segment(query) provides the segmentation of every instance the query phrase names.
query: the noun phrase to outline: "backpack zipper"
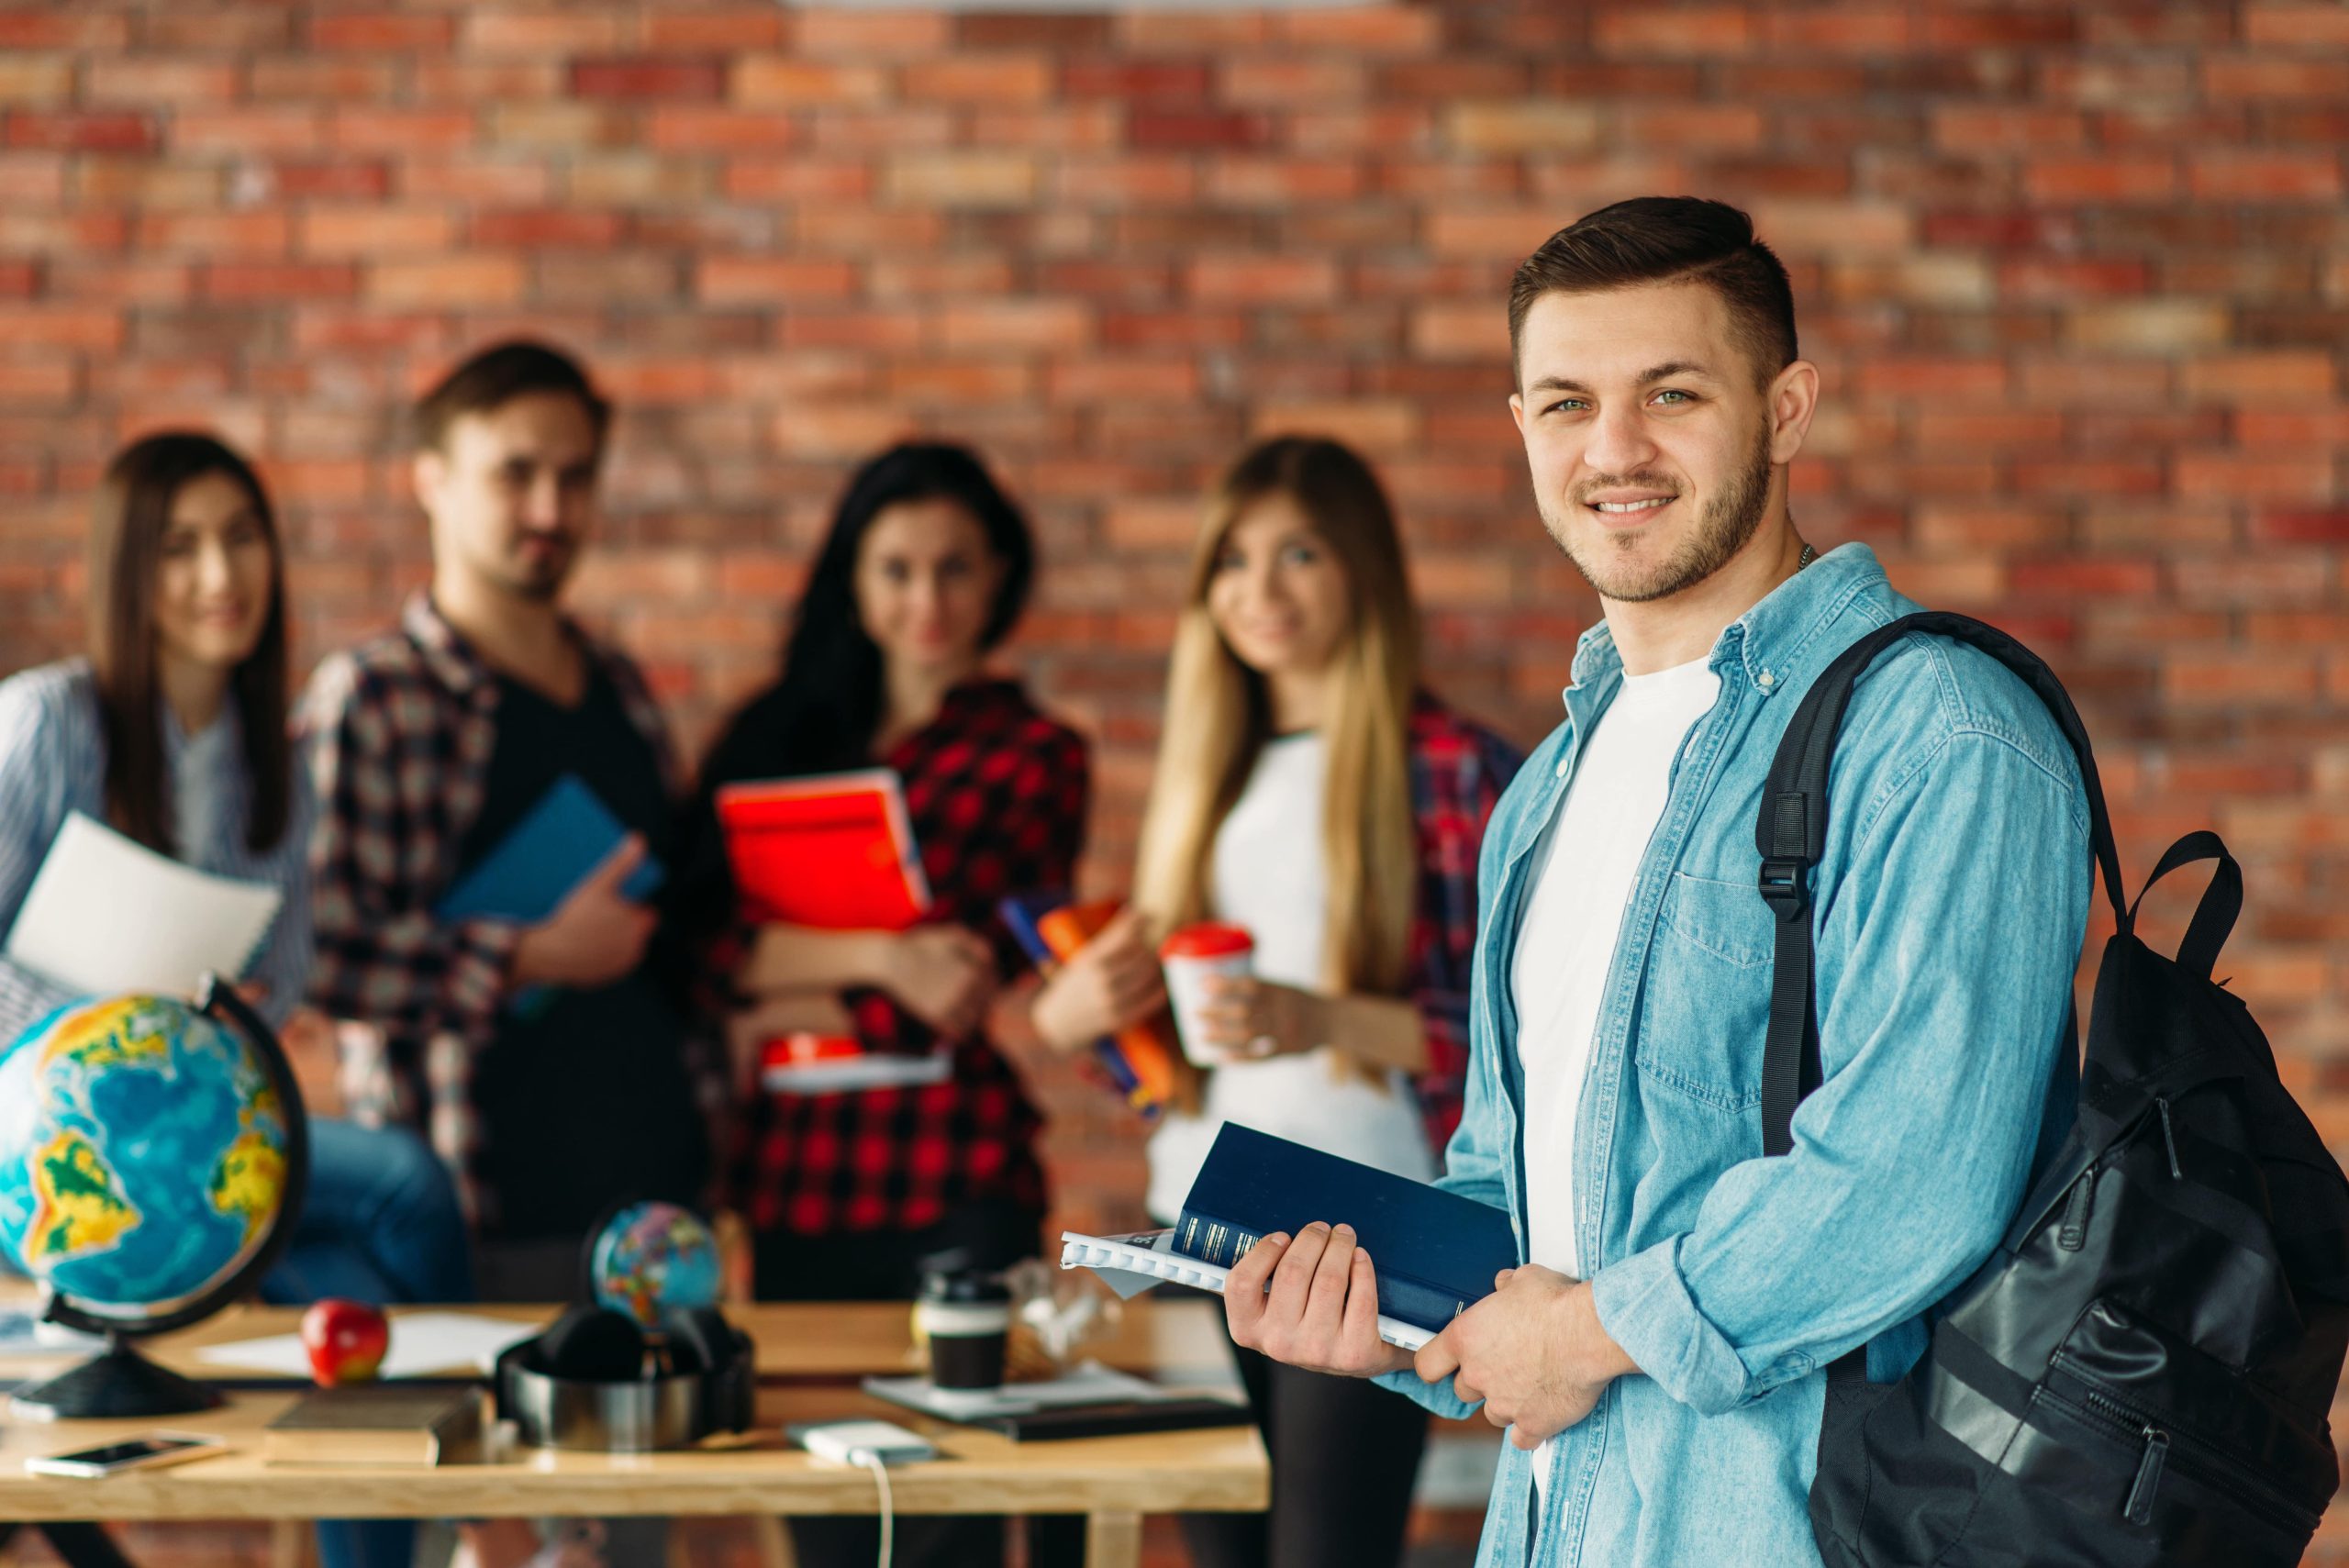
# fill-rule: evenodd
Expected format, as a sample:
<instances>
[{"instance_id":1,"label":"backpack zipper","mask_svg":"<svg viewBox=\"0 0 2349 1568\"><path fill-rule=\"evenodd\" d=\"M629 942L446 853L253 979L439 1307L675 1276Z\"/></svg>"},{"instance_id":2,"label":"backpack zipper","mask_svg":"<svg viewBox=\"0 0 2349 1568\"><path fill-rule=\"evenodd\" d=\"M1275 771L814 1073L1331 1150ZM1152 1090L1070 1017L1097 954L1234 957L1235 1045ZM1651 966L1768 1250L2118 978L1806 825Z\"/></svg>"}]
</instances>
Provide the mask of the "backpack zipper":
<instances>
[{"instance_id":1,"label":"backpack zipper","mask_svg":"<svg viewBox=\"0 0 2349 1568\"><path fill-rule=\"evenodd\" d=\"M2280 1516L2299 1528L2313 1531L2320 1518L2276 1488L2270 1482L2206 1440L2167 1424L2156 1413L2105 1392L2068 1352L2058 1351L2053 1363L2082 1383L2077 1400L2048 1388L2049 1396L2087 1417L2113 1435L2143 1445L2137 1474L2124 1510L2133 1523L2148 1522L2154 1494L2165 1469L2174 1462L2182 1471L2255 1510Z\"/></svg>"},{"instance_id":2,"label":"backpack zipper","mask_svg":"<svg viewBox=\"0 0 2349 1568\"><path fill-rule=\"evenodd\" d=\"M2158 1114L2166 1152L2170 1175L2175 1180L2183 1180L2183 1174L2178 1157L2172 1121L2169 1099L2165 1096L2157 1096L2154 1101Z\"/></svg>"},{"instance_id":3,"label":"backpack zipper","mask_svg":"<svg viewBox=\"0 0 2349 1568\"><path fill-rule=\"evenodd\" d=\"M2084 1249L2098 1170L2094 1163L2073 1183L2065 1201L2056 1237L2056 1245L2065 1251L2076 1252Z\"/></svg>"}]
</instances>

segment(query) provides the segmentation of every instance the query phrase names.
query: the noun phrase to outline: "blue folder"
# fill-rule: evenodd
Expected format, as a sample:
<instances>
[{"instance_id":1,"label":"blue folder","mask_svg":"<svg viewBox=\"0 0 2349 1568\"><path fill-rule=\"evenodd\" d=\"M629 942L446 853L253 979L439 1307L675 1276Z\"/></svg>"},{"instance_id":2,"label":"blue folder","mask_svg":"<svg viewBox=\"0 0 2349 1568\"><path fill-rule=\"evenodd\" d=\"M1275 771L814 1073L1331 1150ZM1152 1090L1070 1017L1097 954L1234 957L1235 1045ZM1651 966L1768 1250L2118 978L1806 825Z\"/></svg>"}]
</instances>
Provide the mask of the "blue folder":
<instances>
[{"instance_id":1,"label":"blue folder","mask_svg":"<svg viewBox=\"0 0 2349 1568\"><path fill-rule=\"evenodd\" d=\"M573 773L562 775L494 849L443 895L434 910L439 918L451 922L484 917L537 925L550 917L566 896L608 858L629 831L595 793ZM624 896L641 904L659 889L666 873L658 861L648 855L622 886Z\"/></svg>"}]
</instances>

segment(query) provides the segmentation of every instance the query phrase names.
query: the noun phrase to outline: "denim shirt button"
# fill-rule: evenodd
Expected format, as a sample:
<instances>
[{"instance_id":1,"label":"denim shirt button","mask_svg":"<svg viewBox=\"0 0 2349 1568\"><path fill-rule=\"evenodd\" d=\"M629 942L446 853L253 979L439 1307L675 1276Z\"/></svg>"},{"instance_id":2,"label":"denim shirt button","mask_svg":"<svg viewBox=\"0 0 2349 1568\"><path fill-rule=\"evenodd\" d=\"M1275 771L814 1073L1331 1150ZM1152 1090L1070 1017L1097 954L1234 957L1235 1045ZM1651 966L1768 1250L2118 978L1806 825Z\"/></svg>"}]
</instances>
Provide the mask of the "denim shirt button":
<instances>
[{"instance_id":1,"label":"denim shirt button","mask_svg":"<svg viewBox=\"0 0 2349 1568\"><path fill-rule=\"evenodd\" d=\"M1771 671L1765 669L1758 673L1757 684L1765 690L1771 688L1775 683L1775 677Z\"/></svg>"}]
</instances>

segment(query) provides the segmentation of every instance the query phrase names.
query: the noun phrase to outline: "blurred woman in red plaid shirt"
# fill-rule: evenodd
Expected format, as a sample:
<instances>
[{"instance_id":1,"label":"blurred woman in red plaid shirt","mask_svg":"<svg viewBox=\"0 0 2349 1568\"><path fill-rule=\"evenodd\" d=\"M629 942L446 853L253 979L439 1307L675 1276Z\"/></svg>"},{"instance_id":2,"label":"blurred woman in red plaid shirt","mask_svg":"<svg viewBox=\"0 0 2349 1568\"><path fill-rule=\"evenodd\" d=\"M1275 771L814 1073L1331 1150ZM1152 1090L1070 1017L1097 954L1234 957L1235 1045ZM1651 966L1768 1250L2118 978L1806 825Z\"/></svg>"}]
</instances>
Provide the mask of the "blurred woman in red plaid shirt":
<instances>
[{"instance_id":1,"label":"blurred woman in red plaid shirt","mask_svg":"<svg viewBox=\"0 0 2349 1568\"><path fill-rule=\"evenodd\" d=\"M1211 497L1176 635L1162 743L1142 830L1132 906L1044 985L1030 1012L1045 1043L1069 1051L1163 1006L1153 941L1174 927L1208 917L1247 927L1254 941L1253 976L1226 983L1206 1017L1223 1062L1190 1085L1151 1139L1148 1209L1162 1224L1173 1221L1219 1126L1230 1119L1419 1180L1431 1179L1459 1111L1467 1060L1467 1006L1475 919L1474 869L1485 823L1521 755L1420 689L1419 632L1393 512L1376 477L1357 455L1332 440L1284 437L1260 443L1234 462ZM1278 1365L1243 1350L1241 1367L1274 1464L1270 1513L1186 1518L1193 1560L1208 1568L1371 1568L1397 1562L1427 1420L1415 1405L1374 1385Z\"/></svg>"},{"instance_id":2,"label":"blurred woman in red plaid shirt","mask_svg":"<svg viewBox=\"0 0 2349 1568\"><path fill-rule=\"evenodd\" d=\"M683 947L704 1004L726 1008L742 1045L795 1029L856 1036L867 1052L944 1057L941 1082L824 1094L751 1094L732 1187L754 1233L757 1294L763 1300L911 1298L924 1260L954 1250L972 1266L995 1269L1038 1252L1046 1191L1035 1143L1041 1120L982 1027L999 985L1025 964L994 911L1007 894L1071 885L1087 815L1090 762L1084 740L1038 709L1019 684L985 668L1024 607L1035 565L1027 522L971 453L954 445L909 444L881 453L854 475L809 577L777 683L749 701L711 751L687 826L670 941ZM933 904L925 922L905 932L839 931L740 924L712 801L724 784L880 767L898 774ZM899 1563L982 1564L1001 1560L999 1520L903 1520L896 1542ZM801 1562L870 1562L872 1520L792 1520Z\"/></svg>"}]
</instances>

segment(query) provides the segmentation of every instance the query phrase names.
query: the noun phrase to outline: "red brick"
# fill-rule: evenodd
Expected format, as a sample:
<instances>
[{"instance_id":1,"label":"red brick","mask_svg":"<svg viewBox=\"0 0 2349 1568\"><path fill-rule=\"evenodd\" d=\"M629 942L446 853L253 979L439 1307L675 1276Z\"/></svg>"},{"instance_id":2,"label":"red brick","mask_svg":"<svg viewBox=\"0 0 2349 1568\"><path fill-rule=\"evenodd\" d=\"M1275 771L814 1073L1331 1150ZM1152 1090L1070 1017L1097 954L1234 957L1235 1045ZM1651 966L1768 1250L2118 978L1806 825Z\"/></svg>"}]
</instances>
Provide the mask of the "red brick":
<instances>
[{"instance_id":1,"label":"red brick","mask_svg":"<svg viewBox=\"0 0 2349 1568\"><path fill-rule=\"evenodd\" d=\"M363 296L374 304L398 308L456 311L515 304L520 299L527 273L522 261L511 256L484 253L444 260L373 263L367 267Z\"/></svg>"},{"instance_id":2,"label":"red brick","mask_svg":"<svg viewBox=\"0 0 2349 1568\"><path fill-rule=\"evenodd\" d=\"M40 271L35 262L23 260L0 260L0 297L28 297L36 292L40 281Z\"/></svg>"},{"instance_id":3,"label":"red brick","mask_svg":"<svg viewBox=\"0 0 2349 1568\"><path fill-rule=\"evenodd\" d=\"M2324 509L2265 511L2253 516L2251 531L2254 540L2274 543L2314 543L2349 545L2349 506Z\"/></svg>"},{"instance_id":4,"label":"red brick","mask_svg":"<svg viewBox=\"0 0 2349 1568\"><path fill-rule=\"evenodd\" d=\"M2278 45L2296 49L2349 48L2349 13L2337 5L2303 3L2260 3L2256 0L2245 7L2242 17L2244 39L2254 45Z\"/></svg>"},{"instance_id":5,"label":"red brick","mask_svg":"<svg viewBox=\"0 0 2349 1568\"><path fill-rule=\"evenodd\" d=\"M1800 52L1847 53L1869 58L1906 53L1914 41L1916 20L1907 10L1889 6L1867 6L1845 3L1803 10L1766 7L1759 14L1766 39L1773 48Z\"/></svg>"},{"instance_id":6,"label":"red brick","mask_svg":"<svg viewBox=\"0 0 2349 1568\"><path fill-rule=\"evenodd\" d=\"M798 131L790 117L771 111L665 105L653 110L646 136L650 146L663 151L777 151L797 144Z\"/></svg>"},{"instance_id":7,"label":"red brick","mask_svg":"<svg viewBox=\"0 0 2349 1568\"><path fill-rule=\"evenodd\" d=\"M377 13L348 13L314 16L308 22L308 39L313 47L323 50L362 51L373 54L398 55L438 51L448 48L455 36L453 17L387 11Z\"/></svg>"},{"instance_id":8,"label":"red brick","mask_svg":"<svg viewBox=\"0 0 2349 1568\"><path fill-rule=\"evenodd\" d=\"M2024 188L2032 200L2043 202L2150 202L2169 198L2176 189L2177 178L2174 161L2166 157L2109 157L2032 159L2024 168Z\"/></svg>"},{"instance_id":9,"label":"red brick","mask_svg":"<svg viewBox=\"0 0 2349 1568\"><path fill-rule=\"evenodd\" d=\"M151 151L159 145L156 123L149 115L131 113L43 113L17 111L7 115L7 139L9 146L84 151Z\"/></svg>"},{"instance_id":10,"label":"red brick","mask_svg":"<svg viewBox=\"0 0 2349 1568\"><path fill-rule=\"evenodd\" d=\"M100 350L118 349L125 339L125 316L112 309L0 304L0 340L13 345Z\"/></svg>"},{"instance_id":11,"label":"red brick","mask_svg":"<svg viewBox=\"0 0 2349 1568\"><path fill-rule=\"evenodd\" d=\"M1208 171L1208 197L1218 205L1282 208L1351 201L1361 193L1364 173L1358 161L1224 155L1213 159Z\"/></svg>"},{"instance_id":12,"label":"red brick","mask_svg":"<svg viewBox=\"0 0 2349 1568\"><path fill-rule=\"evenodd\" d=\"M450 213L437 207L314 206L301 216L297 244L305 255L374 259L384 256L440 251L448 247L455 232Z\"/></svg>"},{"instance_id":13,"label":"red brick","mask_svg":"<svg viewBox=\"0 0 2349 1568\"><path fill-rule=\"evenodd\" d=\"M86 105L129 106L151 110L178 109L191 105L225 104L236 96L238 89L237 67L224 62L124 57L91 60L84 70L83 101Z\"/></svg>"},{"instance_id":14,"label":"red brick","mask_svg":"<svg viewBox=\"0 0 2349 1568\"><path fill-rule=\"evenodd\" d=\"M1544 153L1589 151L1600 144L1603 118L1594 105L1541 99L1508 102L1470 102L1451 106L1442 120L1444 139L1459 150L1477 154Z\"/></svg>"},{"instance_id":15,"label":"red brick","mask_svg":"<svg viewBox=\"0 0 2349 1568\"><path fill-rule=\"evenodd\" d=\"M845 298L854 292L857 272L850 262L761 256L715 256L703 258L695 265L695 296L711 304L751 304Z\"/></svg>"},{"instance_id":16,"label":"red brick","mask_svg":"<svg viewBox=\"0 0 2349 1568\"><path fill-rule=\"evenodd\" d=\"M1185 288L1190 297L1211 304L1224 303L1298 305L1333 302L1338 296L1339 276L1334 263L1326 258L1251 256L1200 259L1185 267Z\"/></svg>"},{"instance_id":17,"label":"red brick","mask_svg":"<svg viewBox=\"0 0 2349 1568\"><path fill-rule=\"evenodd\" d=\"M2068 314L2065 339L2076 347L2127 352L2170 353L2213 346L2224 340L2228 330L2228 312L2223 306L2195 301L2156 300L2145 302L2083 306Z\"/></svg>"},{"instance_id":18,"label":"red brick","mask_svg":"<svg viewBox=\"0 0 2349 1568\"><path fill-rule=\"evenodd\" d=\"M1052 402L1091 405L1108 402L1188 402L1198 397L1200 386L1197 366L1189 359L1086 358L1053 364L1047 373L1046 395Z\"/></svg>"},{"instance_id":19,"label":"red brick","mask_svg":"<svg viewBox=\"0 0 2349 1568\"><path fill-rule=\"evenodd\" d=\"M147 215L139 220L138 234L141 249L187 251L207 260L219 256L261 257L284 255L288 250L291 228L284 212L262 211L248 213L204 213L179 215Z\"/></svg>"},{"instance_id":20,"label":"red brick","mask_svg":"<svg viewBox=\"0 0 2349 1568\"><path fill-rule=\"evenodd\" d=\"M2211 57L2202 61L2202 82L2206 92L2215 100L2244 99L2266 100L2304 99L2337 104L2349 95L2349 61L2305 60L2256 55Z\"/></svg>"},{"instance_id":21,"label":"red brick","mask_svg":"<svg viewBox=\"0 0 2349 1568\"><path fill-rule=\"evenodd\" d=\"M725 94L725 70L717 59L668 59L617 57L576 60L570 68L570 90L579 97L622 100L716 100Z\"/></svg>"},{"instance_id":22,"label":"red brick","mask_svg":"<svg viewBox=\"0 0 2349 1568\"><path fill-rule=\"evenodd\" d=\"M2175 487L2179 495L2272 500L2327 501L2336 493L2330 452L2318 452L2301 458L2269 451L2254 455L2204 452L2178 453L2175 462Z\"/></svg>"},{"instance_id":23,"label":"red brick","mask_svg":"<svg viewBox=\"0 0 2349 1568\"><path fill-rule=\"evenodd\" d=\"M1272 124L1268 116L1253 112L1178 111L1137 108L1130 118L1129 137L1136 148L1199 149L1259 146L1271 140Z\"/></svg>"},{"instance_id":24,"label":"red brick","mask_svg":"<svg viewBox=\"0 0 2349 1568\"><path fill-rule=\"evenodd\" d=\"M1594 44L1601 54L1645 58L1658 56L1734 56L1748 53L1756 44L1753 13L1742 6L1680 6L1668 9L1658 7L1619 7L1599 12L1592 17Z\"/></svg>"},{"instance_id":25,"label":"red brick","mask_svg":"<svg viewBox=\"0 0 2349 1568\"><path fill-rule=\"evenodd\" d=\"M906 413L892 404L830 403L787 407L774 417L773 433L777 448L788 456L824 459L861 459L911 432L911 424Z\"/></svg>"},{"instance_id":26,"label":"red brick","mask_svg":"<svg viewBox=\"0 0 2349 1568\"><path fill-rule=\"evenodd\" d=\"M473 56L497 54L536 57L609 54L623 45L622 19L617 12L577 9L529 13L484 11L462 17L459 52Z\"/></svg>"},{"instance_id":27,"label":"red brick","mask_svg":"<svg viewBox=\"0 0 2349 1568\"><path fill-rule=\"evenodd\" d=\"M470 146L476 133L475 116L467 109L413 110L392 108L338 106L331 113L328 133L332 146L344 152L374 152L410 157L423 150L452 150Z\"/></svg>"},{"instance_id":28,"label":"red brick","mask_svg":"<svg viewBox=\"0 0 2349 1568\"><path fill-rule=\"evenodd\" d=\"M1043 105L1052 98L1055 76L1051 62L1041 54L966 54L909 64L903 70L902 91L908 101L995 106Z\"/></svg>"},{"instance_id":29,"label":"red brick","mask_svg":"<svg viewBox=\"0 0 2349 1568\"><path fill-rule=\"evenodd\" d=\"M1998 273L2000 294L2010 299L2037 304L2066 304L2084 296L2135 295L2147 291L2150 272L2144 261L2134 259L2079 259L2032 258L2001 262Z\"/></svg>"},{"instance_id":30,"label":"red brick","mask_svg":"<svg viewBox=\"0 0 2349 1568\"><path fill-rule=\"evenodd\" d=\"M469 243L500 249L535 249L558 248L603 249L613 245L621 232L621 217L614 212L556 207L490 210L474 215L466 226Z\"/></svg>"},{"instance_id":31,"label":"red brick","mask_svg":"<svg viewBox=\"0 0 2349 1568\"><path fill-rule=\"evenodd\" d=\"M1933 11L1924 20L1925 43L1936 49L1963 50L2005 46L2050 46L2069 43L2076 34L2076 21L2070 12L2065 8L2019 7L2008 9L1990 8Z\"/></svg>"},{"instance_id":32,"label":"red brick","mask_svg":"<svg viewBox=\"0 0 2349 1568\"><path fill-rule=\"evenodd\" d=\"M642 18L645 47L656 50L734 52L739 50L772 48L783 42L786 33L785 14L771 4L746 4L711 7L707 9L650 13Z\"/></svg>"},{"instance_id":33,"label":"red brick","mask_svg":"<svg viewBox=\"0 0 2349 1568\"><path fill-rule=\"evenodd\" d=\"M1036 376L1032 366L1017 360L959 360L922 355L892 369L884 382L888 396L911 404L941 404L979 406L1027 400L1033 395Z\"/></svg>"},{"instance_id":34,"label":"red brick","mask_svg":"<svg viewBox=\"0 0 2349 1568\"><path fill-rule=\"evenodd\" d=\"M883 172L883 191L890 202L908 206L1019 208L1030 206L1038 185L1037 160L1027 152L958 150L952 151L907 153L890 159Z\"/></svg>"},{"instance_id":35,"label":"red brick","mask_svg":"<svg viewBox=\"0 0 2349 1568\"><path fill-rule=\"evenodd\" d=\"M1119 59L1116 60L1081 60L1068 63L1062 74L1061 92L1075 98L1108 98L1128 103L1196 105L1204 102L1209 95L1211 75L1208 65L1196 61Z\"/></svg>"},{"instance_id":36,"label":"red brick","mask_svg":"<svg viewBox=\"0 0 2349 1568\"><path fill-rule=\"evenodd\" d=\"M1079 207L1187 205L1194 199L1198 183L1194 160L1174 154L1140 157L1063 160L1057 171L1056 200Z\"/></svg>"},{"instance_id":37,"label":"red brick","mask_svg":"<svg viewBox=\"0 0 2349 1568\"><path fill-rule=\"evenodd\" d=\"M753 55L736 60L731 66L729 97L739 105L777 108L828 105L878 105L891 98L891 83L885 72L869 65L824 63L779 55Z\"/></svg>"},{"instance_id":38,"label":"red brick","mask_svg":"<svg viewBox=\"0 0 2349 1568\"><path fill-rule=\"evenodd\" d=\"M2004 102L2000 104L1944 104L1932 106L1930 117L1933 145L1944 151L1970 155L1988 150L2043 153L2080 147L2087 138L2087 116L2064 109L2029 107Z\"/></svg>"},{"instance_id":39,"label":"red brick","mask_svg":"<svg viewBox=\"0 0 2349 1568\"><path fill-rule=\"evenodd\" d=\"M947 17L936 12L819 7L796 14L797 50L810 56L838 56L845 58L906 58L942 54L950 39Z\"/></svg>"},{"instance_id":40,"label":"red brick","mask_svg":"<svg viewBox=\"0 0 2349 1568\"><path fill-rule=\"evenodd\" d=\"M112 261L95 260L58 272L48 283L51 299L127 306L176 305L187 300L194 292L194 270L187 263L148 260Z\"/></svg>"},{"instance_id":41,"label":"red brick","mask_svg":"<svg viewBox=\"0 0 2349 1568\"><path fill-rule=\"evenodd\" d=\"M512 157L459 155L454 157L404 160L398 165L399 195L407 200L421 203L488 204L506 206L528 206L548 202L553 195L548 164L542 160Z\"/></svg>"},{"instance_id":42,"label":"red brick","mask_svg":"<svg viewBox=\"0 0 2349 1568\"><path fill-rule=\"evenodd\" d=\"M2215 201L2329 201L2339 197L2343 190L2339 154L2330 150L2306 153L2234 151L2197 153L2190 160L2191 187L2196 197Z\"/></svg>"},{"instance_id":43,"label":"red brick","mask_svg":"<svg viewBox=\"0 0 2349 1568\"><path fill-rule=\"evenodd\" d=\"M0 11L0 50L80 48L95 50L120 50L128 41L128 16L122 13L99 13L93 7L30 7L18 10Z\"/></svg>"},{"instance_id":44,"label":"red brick","mask_svg":"<svg viewBox=\"0 0 2349 1568\"><path fill-rule=\"evenodd\" d=\"M2277 397L2330 396L2338 382L2332 355L2321 350L2236 353L2199 357L2184 365L2183 390L2191 397L2228 402L2263 402Z\"/></svg>"},{"instance_id":45,"label":"red brick","mask_svg":"<svg viewBox=\"0 0 2349 1568\"><path fill-rule=\"evenodd\" d=\"M1435 51L1442 39L1442 14L1438 8L1388 5L1328 7L1308 6L1275 14L1275 26L1277 35L1292 44L1359 55L1424 55Z\"/></svg>"},{"instance_id":46,"label":"red brick","mask_svg":"<svg viewBox=\"0 0 2349 1568\"><path fill-rule=\"evenodd\" d=\"M14 407L31 406L59 406L72 404L80 391L80 373L72 360L22 361L0 359L0 406Z\"/></svg>"},{"instance_id":47,"label":"red brick","mask_svg":"<svg viewBox=\"0 0 2349 1568\"><path fill-rule=\"evenodd\" d=\"M951 306L941 314L938 337L944 349L958 352L997 350L1075 350L1089 346L1095 323L1091 310L1074 302L1045 300L1008 300Z\"/></svg>"},{"instance_id":48,"label":"red brick","mask_svg":"<svg viewBox=\"0 0 2349 1568\"><path fill-rule=\"evenodd\" d=\"M1720 150L1753 150L1764 146L1765 117L1760 109L1742 104L1634 107L1623 116L1623 135L1629 145L1642 149L1706 149Z\"/></svg>"},{"instance_id":49,"label":"red brick","mask_svg":"<svg viewBox=\"0 0 2349 1568\"><path fill-rule=\"evenodd\" d=\"M1360 60L1326 58L1239 60L1225 63L1218 73L1217 96L1225 104L1241 107L1276 111L1307 103L1323 107L1363 99L1368 87L1368 69Z\"/></svg>"},{"instance_id":50,"label":"red brick","mask_svg":"<svg viewBox=\"0 0 2349 1568\"><path fill-rule=\"evenodd\" d=\"M2237 443L2246 448L2299 448L2349 447L2349 406L2335 406L2321 409L2275 412L2245 410L2235 415L2234 428Z\"/></svg>"},{"instance_id":51,"label":"red brick","mask_svg":"<svg viewBox=\"0 0 2349 1568\"><path fill-rule=\"evenodd\" d=\"M358 292L358 269L348 262L304 263L253 263L220 262L203 269L204 289L207 297L222 300L281 300L300 297L350 297Z\"/></svg>"},{"instance_id":52,"label":"red brick","mask_svg":"<svg viewBox=\"0 0 2349 1568\"><path fill-rule=\"evenodd\" d=\"M1411 405L1398 401L1356 400L1307 403L1271 402L1258 407L1251 420L1250 435L1256 438L1286 433L1329 435L1373 454L1411 445L1419 438L1419 414Z\"/></svg>"},{"instance_id":53,"label":"red brick","mask_svg":"<svg viewBox=\"0 0 2349 1568\"><path fill-rule=\"evenodd\" d=\"M22 54L12 57L0 55L0 107L14 108L63 104L72 97L74 87L74 61L66 54L40 55Z\"/></svg>"}]
</instances>

